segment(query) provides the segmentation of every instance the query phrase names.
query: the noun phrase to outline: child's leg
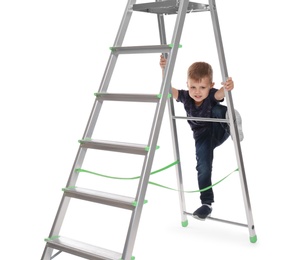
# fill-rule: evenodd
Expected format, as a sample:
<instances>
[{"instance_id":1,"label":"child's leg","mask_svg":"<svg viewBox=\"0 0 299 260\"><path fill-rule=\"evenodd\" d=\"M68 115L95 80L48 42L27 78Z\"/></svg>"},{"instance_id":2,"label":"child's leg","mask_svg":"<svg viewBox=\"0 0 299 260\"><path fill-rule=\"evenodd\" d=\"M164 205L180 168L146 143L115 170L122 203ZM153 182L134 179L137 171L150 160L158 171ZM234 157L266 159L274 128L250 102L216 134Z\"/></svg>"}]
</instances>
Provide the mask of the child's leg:
<instances>
[{"instance_id":1,"label":"child's leg","mask_svg":"<svg viewBox=\"0 0 299 260\"><path fill-rule=\"evenodd\" d=\"M228 124L226 123L222 123L214 122L213 124L212 122L213 144L214 148L220 145L229 137L230 133L230 129ZM217 104L219 105L214 106L212 110L212 117L215 118L219 118L226 119L227 107L222 105Z\"/></svg>"},{"instance_id":2,"label":"child's leg","mask_svg":"<svg viewBox=\"0 0 299 260\"><path fill-rule=\"evenodd\" d=\"M193 212L193 216L198 219L203 220L207 218L211 214L212 210L211 204L214 202L214 196L212 188L209 188L212 184L211 181L212 169L213 153L212 134L211 127L204 132L197 135L197 133L194 133L195 144L196 148L196 156L197 164L196 168L198 173L198 183L199 189L202 189L208 188L208 189L201 192L200 198L203 205L197 209L197 210Z\"/></svg>"},{"instance_id":3,"label":"child's leg","mask_svg":"<svg viewBox=\"0 0 299 260\"><path fill-rule=\"evenodd\" d=\"M198 136L194 136L195 140L196 154L197 165L196 167L197 171L198 183L199 189L203 189L207 187L211 186L212 165L213 159L213 153L212 134L210 129L203 133ZM207 204L211 205L214 201L214 196L212 188L205 191L202 191L200 197L202 204Z\"/></svg>"}]
</instances>

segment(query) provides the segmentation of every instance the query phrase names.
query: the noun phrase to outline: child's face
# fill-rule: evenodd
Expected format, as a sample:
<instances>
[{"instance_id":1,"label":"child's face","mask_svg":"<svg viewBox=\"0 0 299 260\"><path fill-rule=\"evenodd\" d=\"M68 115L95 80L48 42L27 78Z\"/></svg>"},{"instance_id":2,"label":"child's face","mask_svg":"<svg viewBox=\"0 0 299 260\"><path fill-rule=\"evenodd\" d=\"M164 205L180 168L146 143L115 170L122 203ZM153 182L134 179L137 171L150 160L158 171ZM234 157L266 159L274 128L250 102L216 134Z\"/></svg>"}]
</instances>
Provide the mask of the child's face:
<instances>
[{"instance_id":1,"label":"child's face","mask_svg":"<svg viewBox=\"0 0 299 260\"><path fill-rule=\"evenodd\" d=\"M204 77L201 81L197 81L189 78L187 82L188 87L189 91L189 96L194 100L196 105L201 105L204 99L207 98L208 95L211 88L213 88L214 84L215 83L211 83L210 79L208 77Z\"/></svg>"}]
</instances>

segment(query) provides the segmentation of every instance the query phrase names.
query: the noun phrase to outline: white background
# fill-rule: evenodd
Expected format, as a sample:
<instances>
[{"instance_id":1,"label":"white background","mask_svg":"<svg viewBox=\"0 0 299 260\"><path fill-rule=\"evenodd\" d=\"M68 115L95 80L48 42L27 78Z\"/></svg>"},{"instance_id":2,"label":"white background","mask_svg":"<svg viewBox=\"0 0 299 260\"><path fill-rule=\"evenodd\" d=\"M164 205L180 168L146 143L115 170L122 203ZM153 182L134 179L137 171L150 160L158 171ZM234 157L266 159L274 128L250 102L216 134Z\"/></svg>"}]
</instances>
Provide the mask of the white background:
<instances>
[{"instance_id":1,"label":"white background","mask_svg":"<svg viewBox=\"0 0 299 260\"><path fill-rule=\"evenodd\" d=\"M45 245L43 239L48 236L62 195L61 189L65 186L79 146L77 141L82 137L94 100L94 93L98 90L122 15L126 4L125 0L106 1L94 0L38 0L0 0L0 76L1 98L0 107L1 129L1 222L1 254L7 259L40 259ZM250 243L247 228L210 221L201 222L191 218L188 227L182 229L177 192L149 185L146 198L150 201L144 207L133 255L138 259L221 259L284 258L288 254L294 259L298 258L296 238L298 234L298 206L297 128L298 42L297 31L298 19L295 1L249 1L225 0L218 3L218 12L229 74L236 81L233 92L234 104L242 115L245 138L242 147L251 203L258 241L254 244ZM86 203L74 201L66 217L63 234L118 251L122 250L130 215L127 211ZM209 62L214 69L216 87L220 87L221 79L209 13L192 13L187 16L172 83L176 88L186 88L186 70L192 62L202 60ZM101 123L95 131L96 137L120 141L147 142L152 113L151 107L131 107L124 104L115 106L110 104L103 108ZM111 84L111 91L119 92L158 93L161 82L161 73L159 65L159 54L123 56L119 58ZM245 213L238 174L234 173L225 181L214 188L215 200L213 216L239 222L246 223ZM139 175L142 159L125 155L92 152L86 159L86 168L106 175L131 177ZM134 13L131 22L124 45L136 45L159 44L159 37L155 15ZM179 137L185 186L187 190L197 189L193 140L191 131L185 121L178 121ZM213 182L217 181L237 167L231 139L215 151ZM79 180L80 184L121 193L135 194L137 182L109 180L81 173ZM160 147L154 162L153 171L173 162L172 150L168 119L166 113L159 140ZM176 183L174 167L150 178L156 182L175 188ZM186 195L187 211L192 212L200 205L197 193ZM170 43L175 16L170 16L165 19L168 37ZM176 103L176 110L179 115L185 115L182 107ZM57 259L76 259L62 253Z\"/></svg>"}]
</instances>

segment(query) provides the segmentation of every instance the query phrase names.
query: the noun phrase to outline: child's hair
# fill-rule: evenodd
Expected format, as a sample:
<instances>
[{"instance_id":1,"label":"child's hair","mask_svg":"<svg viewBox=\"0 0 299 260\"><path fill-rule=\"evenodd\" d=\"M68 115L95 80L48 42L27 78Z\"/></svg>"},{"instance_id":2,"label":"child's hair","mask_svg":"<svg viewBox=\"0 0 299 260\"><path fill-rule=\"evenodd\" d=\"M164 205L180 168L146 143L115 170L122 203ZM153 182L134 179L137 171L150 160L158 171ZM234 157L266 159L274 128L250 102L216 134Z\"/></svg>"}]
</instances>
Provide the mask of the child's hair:
<instances>
[{"instance_id":1,"label":"child's hair","mask_svg":"<svg viewBox=\"0 0 299 260\"><path fill-rule=\"evenodd\" d=\"M194 62L188 69L188 70L187 74L188 78L198 81L202 80L204 77L208 77L212 83L213 81L213 70L210 64L209 64L205 62Z\"/></svg>"}]
</instances>

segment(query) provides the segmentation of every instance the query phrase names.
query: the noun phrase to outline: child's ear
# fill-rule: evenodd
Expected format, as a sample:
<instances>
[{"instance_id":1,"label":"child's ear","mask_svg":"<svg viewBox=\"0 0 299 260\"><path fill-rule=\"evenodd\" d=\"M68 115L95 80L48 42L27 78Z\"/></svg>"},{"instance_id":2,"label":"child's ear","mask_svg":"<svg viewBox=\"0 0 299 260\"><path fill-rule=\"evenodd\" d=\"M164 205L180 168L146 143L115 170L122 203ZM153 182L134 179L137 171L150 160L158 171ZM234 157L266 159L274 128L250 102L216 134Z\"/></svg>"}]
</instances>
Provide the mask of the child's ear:
<instances>
[{"instance_id":1,"label":"child's ear","mask_svg":"<svg viewBox=\"0 0 299 260\"><path fill-rule=\"evenodd\" d=\"M215 84L213 81L211 84L211 87L209 88L213 88Z\"/></svg>"}]
</instances>

